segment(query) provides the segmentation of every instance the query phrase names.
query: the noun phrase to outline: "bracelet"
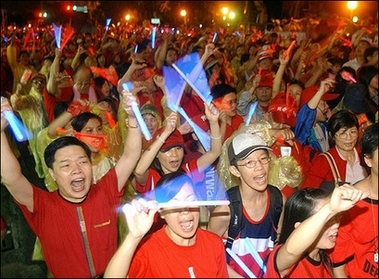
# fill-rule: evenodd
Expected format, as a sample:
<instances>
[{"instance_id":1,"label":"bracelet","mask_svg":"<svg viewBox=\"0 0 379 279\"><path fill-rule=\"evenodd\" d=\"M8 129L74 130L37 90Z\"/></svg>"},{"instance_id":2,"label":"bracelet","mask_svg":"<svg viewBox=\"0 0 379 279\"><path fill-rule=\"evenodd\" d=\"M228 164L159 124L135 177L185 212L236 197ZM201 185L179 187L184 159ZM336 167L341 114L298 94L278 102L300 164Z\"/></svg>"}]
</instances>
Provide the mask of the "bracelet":
<instances>
[{"instance_id":1,"label":"bracelet","mask_svg":"<svg viewBox=\"0 0 379 279\"><path fill-rule=\"evenodd\" d=\"M126 127L129 128L138 128L138 125L134 126L132 126L130 125L128 120L124 121L126 122Z\"/></svg>"},{"instance_id":2,"label":"bracelet","mask_svg":"<svg viewBox=\"0 0 379 279\"><path fill-rule=\"evenodd\" d=\"M156 139L160 141L164 144L165 143L165 139L164 141L160 136L157 136Z\"/></svg>"},{"instance_id":3,"label":"bracelet","mask_svg":"<svg viewBox=\"0 0 379 279\"><path fill-rule=\"evenodd\" d=\"M214 137L210 135L210 138L215 140L220 139L221 139L221 135L217 137Z\"/></svg>"}]
</instances>

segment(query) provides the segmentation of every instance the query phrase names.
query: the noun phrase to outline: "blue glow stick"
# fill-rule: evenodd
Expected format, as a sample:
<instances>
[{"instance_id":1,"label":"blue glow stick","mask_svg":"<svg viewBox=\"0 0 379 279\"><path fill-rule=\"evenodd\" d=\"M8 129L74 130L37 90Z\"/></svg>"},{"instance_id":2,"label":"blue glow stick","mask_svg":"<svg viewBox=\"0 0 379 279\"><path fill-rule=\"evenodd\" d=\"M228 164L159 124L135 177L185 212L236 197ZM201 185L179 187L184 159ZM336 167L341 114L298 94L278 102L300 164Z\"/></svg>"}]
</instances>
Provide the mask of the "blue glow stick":
<instances>
[{"instance_id":1,"label":"blue glow stick","mask_svg":"<svg viewBox=\"0 0 379 279\"><path fill-rule=\"evenodd\" d=\"M3 112L12 130L15 137L19 142L24 141L25 141L31 138L31 134L30 132L25 126L17 117L13 112L8 110L4 110Z\"/></svg>"},{"instance_id":2,"label":"blue glow stick","mask_svg":"<svg viewBox=\"0 0 379 279\"><path fill-rule=\"evenodd\" d=\"M206 151L209 151L210 149L210 136L204 131L195 123L191 120L183 109L184 108L178 107L177 110L186 120L191 127L192 127L194 132L198 138L200 142Z\"/></svg>"},{"instance_id":3,"label":"blue glow stick","mask_svg":"<svg viewBox=\"0 0 379 279\"><path fill-rule=\"evenodd\" d=\"M134 53L137 53L138 49L138 44L136 44L134 48Z\"/></svg>"},{"instance_id":4,"label":"blue glow stick","mask_svg":"<svg viewBox=\"0 0 379 279\"><path fill-rule=\"evenodd\" d=\"M243 270L249 277L250 278L257 278L252 272L245 264L230 248L226 248L226 250L228 253L234 260Z\"/></svg>"},{"instance_id":5,"label":"blue glow stick","mask_svg":"<svg viewBox=\"0 0 379 279\"><path fill-rule=\"evenodd\" d=\"M61 30L62 26L59 27L57 26L53 23L54 32L57 48L60 49L61 43Z\"/></svg>"},{"instance_id":6,"label":"blue glow stick","mask_svg":"<svg viewBox=\"0 0 379 279\"><path fill-rule=\"evenodd\" d=\"M106 26L106 31L108 31L111 20L111 18L107 18L106 21L106 25L105 28Z\"/></svg>"},{"instance_id":7,"label":"blue glow stick","mask_svg":"<svg viewBox=\"0 0 379 279\"><path fill-rule=\"evenodd\" d=\"M214 43L217 37L217 33L216 31L213 35L212 42L213 43Z\"/></svg>"},{"instance_id":8,"label":"blue glow stick","mask_svg":"<svg viewBox=\"0 0 379 279\"><path fill-rule=\"evenodd\" d=\"M192 81L188 79L184 73L179 69L177 65L173 63L172 66L180 75L191 87L204 102L205 103L209 106L212 100L211 96L208 96L211 98L206 98L197 88L192 82Z\"/></svg>"},{"instance_id":9,"label":"blue glow stick","mask_svg":"<svg viewBox=\"0 0 379 279\"><path fill-rule=\"evenodd\" d=\"M143 118L139 109L136 103L133 103L131 107L135 115L138 125L140 128L146 140L151 140L152 138L152 137ZM125 82L123 85L124 90L130 92L128 85Z\"/></svg>"},{"instance_id":10,"label":"blue glow stick","mask_svg":"<svg viewBox=\"0 0 379 279\"><path fill-rule=\"evenodd\" d=\"M267 269L262 259L258 253L255 248L251 243L250 240L247 239L247 241L243 242L247 244L247 247L250 253L258 264L261 269L262 270L263 270L265 274Z\"/></svg>"},{"instance_id":11,"label":"blue glow stick","mask_svg":"<svg viewBox=\"0 0 379 279\"><path fill-rule=\"evenodd\" d=\"M153 27L152 32L152 48L154 49L155 48L155 44L156 32L156 27Z\"/></svg>"},{"instance_id":12,"label":"blue glow stick","mask_svg":"<svg viewBox=\"0 0 379 279\"><path fill-rule=\"evenodd\" d=\"M252 104L251 105L249 109L248 115L246 119L245 126L249 125L252 117L257 107L258 103L258 101L256 101Z\"/></svg>"}]
</instances>

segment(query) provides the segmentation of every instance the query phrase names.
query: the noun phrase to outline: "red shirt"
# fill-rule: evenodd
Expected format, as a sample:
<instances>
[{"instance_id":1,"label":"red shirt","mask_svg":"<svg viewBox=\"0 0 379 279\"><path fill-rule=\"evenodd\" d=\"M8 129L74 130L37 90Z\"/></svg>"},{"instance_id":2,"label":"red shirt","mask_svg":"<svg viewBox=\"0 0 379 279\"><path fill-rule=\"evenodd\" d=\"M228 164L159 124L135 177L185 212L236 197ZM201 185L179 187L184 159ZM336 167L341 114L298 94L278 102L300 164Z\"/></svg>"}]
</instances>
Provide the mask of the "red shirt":
<instances>
[{"instance_id":1,"label":"red shirt","mask_svg":"<svg viewBox=\"0 0 379 279\"><path fill-rule=\"evenodd\" d=\"M243 117L238 114L234 115L231 120L231 125L227 124L226 127L225 136L224 140L225 140L230 137L233 133L234 131L238 130L238 129L243 122L244 124L244 120Z\"/></svg>"},{"instance_id":2,"label":"red shirt","mask_svg":"<svg viewBox=\"0 0 379 279\"><path fill-rule=\"evenodd\" d=\"M288 273L284 276L287 278L332 278L330 274L321 262L317 262L309 257L303 257L299 262L292 266ZM277 271L277 267L275 259L277 253L279 249L283 245L277 245L274 249L269 256L266 266L267 270L263 278L282 278Z\"/></svg>"},{"instance_id":3,"label":"red shirt","mask_svg":"<svg viewBox=\"0 0 379 279\"><path fill-rule=\"evenodd\" d=\"M58 191L51 192L45 191L33 185L34 205L34 212L30 212L24 205L18 204L32 230L40 239L46 263L49 270L55 278L89 278L91 277L86 256L86 252L78 212L81 208L88 238L89 247L92 257L95 269L97 275L103 274L107 265L117 248L117 224L118 208L121 203L124 191L119 192L117 188L117 175L113 167L98 183L92 185L87 197L83 202L77 204L66 201L60 195Z\"/></svg>"},{"instance_id":4,"label":"red shirt","mask_svg":"<svg viewBox=\"0 0 379 279\"><path fill-rule=\"evenodd\" d=\"M212 232L198 228L196 232L195 243L189 246L180 246L173 242L168 236L164 226L163 228L142 240L137 249L133 257L128 274L128 278L223 278L229 278L226 266L225 249L221 238Z\"/></svg>"},{"instance_id":5,"label":"red shirt","mask_svg":"<svg viewBox=\"0 0 379 279\"><path fill-rule=\"evenodd\" d=\"M337 266L342 264L346 264L346 274L351 278L378 278L378 263L375 263L373 254L378 253L378 200L374 200L367 198L360 201L352 208L344 213L341 221L335 246L331 254L332 262Z\"/></svg>"}]
</instances>

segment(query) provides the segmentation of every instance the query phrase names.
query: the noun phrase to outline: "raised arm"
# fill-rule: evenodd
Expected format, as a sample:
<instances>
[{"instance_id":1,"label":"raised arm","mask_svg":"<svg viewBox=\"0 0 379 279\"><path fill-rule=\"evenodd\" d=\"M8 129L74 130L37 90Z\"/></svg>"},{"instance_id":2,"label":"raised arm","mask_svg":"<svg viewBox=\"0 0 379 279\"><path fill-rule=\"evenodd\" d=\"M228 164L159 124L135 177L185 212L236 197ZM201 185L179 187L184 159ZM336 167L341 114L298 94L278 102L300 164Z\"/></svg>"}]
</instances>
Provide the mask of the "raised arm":
<instances>
[{"instance_id":1,"label":"raised arm","mask_svg":"<svg viewBox=\"0 0 379 279\"><path fill-rule=\"evenodd\" d=\"M129 270L132 259L138 245L151 227L153 223L155 213L157 212L157 209L152 209L150 210L137 200L133 200L131 203L125 204L123 210L125 214L128 228L128 232L124 240L109 262L104 274L104 278L126 278ZM147 202L152 204L152 201Z\"/></svg>"},{"instance_id":2,"label":"raised arm","mask_svg":"<svg viewBox=\"0 0 379 279\"><path fill-rule=\"evenodd\" d=\"M9 102L5 97L1 97L1 164L1 175L2 183L6 186L8 190L15 199L20 203L26 206L29 211L33 211L33 189L31 183L27 179L22 173L20 164L12 151L6 134L4 129L9 125L5 117L4 111L8 111L13 113L12 107L11 107Z\"/></svg>"},{"instance_id":3,"label":"raised arm","mask_svg":"<svg viewBox=\"0 0 379 279\"><path fill-rule=\"evenodd\" d=\"M119 105L122 105L127 114L128 121L127 130L127 134L122 154L118 160L115 167L118 178L118 189L121 190L125 186L127 181L132 173L141 155L142 149L142 142L141 131L138 125L136 118L132 109L132 105L136 105L137 101L136 97L130 92L123 90L122 93L122 103Z\"/></svg>"},{"instance_id":4,"label":"raised arm","mask_svg":"<svg viewBox=\"0 0 379 279\"><path fill-rule=\"evenodd\" d=\"M333 218L337 214L351 208L360 200L366 197L367 193L365 194L360 190L353 187L345 183L343 186L337 187L334 190L330 199L316 213L299 224L279 250L276 257L276 263L278 271L281 275L286 275L289 269L301 259L307 250L319 237L328 221Z\"/></svg>"},{"instance_id":5,"label":"raised arm","mask_svg":"<svg viewBox=\"0 0 379 279\"><path fill-rule=\"evenodd\" d=\"M209 106L205 105L205 113L210 125L210 150L205 153L197 159L197 165L200 172L207 168L217 160L221 153L221 149L223 140L223 136L221 133L219 122L219 115L220 113L218 109L211 103Z\"/></svg>"},{"instance_id":6,"label":"raised arm","mask_svg":"<svg viewBox=\"0 0 379 279\"><path fill-rule=\"evenodd\" d=\"M323 95L331 89L334 85L335 81L329 78L324 79L326 80L321 81L318 91L315 94L308 102L307 105L308 103L309 108L314 109L316 109Z\"/></svg>"},{"instance_id":7,"label":"raised arm","mask_svg":"<svg viewBox=\"0 0 379 279\"><path fill-rule=\"evenodd\" d=\"M149 148L144 151L136 167L134 172L136 180L140 185L145 185L148 173L148 169L161 148L166 140L176 128L176 125L179 119L178 113L172 112L165 120L165 127L161 135L159 135L159 138L154 139L154 141L149 147Z\"/></svg>"}]
</instances>

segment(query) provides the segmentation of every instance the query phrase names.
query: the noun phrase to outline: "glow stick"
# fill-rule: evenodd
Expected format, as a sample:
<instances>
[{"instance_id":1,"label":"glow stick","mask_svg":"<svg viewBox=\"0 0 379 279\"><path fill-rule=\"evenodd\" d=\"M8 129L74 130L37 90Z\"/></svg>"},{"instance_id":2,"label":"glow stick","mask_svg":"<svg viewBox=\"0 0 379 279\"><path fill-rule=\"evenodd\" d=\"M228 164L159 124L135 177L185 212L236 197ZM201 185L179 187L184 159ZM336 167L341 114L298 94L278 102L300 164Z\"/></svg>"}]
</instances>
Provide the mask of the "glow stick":
<instances>
[{"instance_id":1,"label":"glow stick","mask_svg":"<svg viewBox=\"0 0 379 279\"><path fill-rule=\"evenodd\" d=\"M25 141L31 138L31 134L30 132L25 126L17 117L13 112L8 110L4 110L3 112L5 117L7 120L12 130L15 137L19 142L21 141Z\"/></svg>"},{"instance_id":2,"label":"glow stick","mask_svg":"<svg viewBox=\"0 0 379 279\"><path fill-rule=\"evenodd\" d=\"M153 27L152 32L152 48L154 49L155 48L155 44L156 32L156 27Z\"/></svg>"},{"instance_id":3,"label":"glow stick","mask_svg":"<svg viewBox=\"0 0 379 279\"><path fill-rule=\"evenodd\" d=\"M59 27L57 26L53 23L54 32L56 43L58 49L61 49L61 30L62 26Z\"/></svg>"},{"instance_id":4,"label":"glow stick","mask_svg":"<svg viewBox=\"0 0 379 279\"><path fill-rule=\"evenodd\" d=\"M235 261L243 270L249 277L250 278L257 278L252 272L245 264L230 248L226 248L226 250L228 253Z\"/></svg>"},{"instance_id":5,"label":"glow stick","mask_svg":"<svg viewBox=\"0 0 379 279\"><path fill-rule=\"evenodd\" d=\"M343 71L342 74L343 78L347 79L353 82L353 83L357 83L357 81L355 79L350 73L346 72Z\"/></svg>"},{"instance_id":6,"label":"glow stick","mask_svg":"<svg viewBox=\"0 0 379 279\"><path fill-rule=\"evenodd\" d=\"M213 43L214 43L217 37L217 33L216 31L213 35L212 42Z\"/></svg>"},{"instance_id":7,"label":"glow stick","mask_svg":"<svg viewBox=\"0 0 379 279\"><path fill-rule=\"evenodd\" d=\"M285 56L288 57L289 56L291 51L295 45L296 43L295 39L293 42L292 40L292 42L285 52Z\"/></svg>"},{"instance_id":8,"label":"glow stick","mask_svg":"<svg viewBox=\"0 0 379 279\"><path fill-rule=\"evenodd\" d=\"M106 21L106 26L105 27L106 31L108 31L111 20L111 18L107 18Z\"/></svg>"},{"instance_id":9,"label":"glow stick","mask_svg":"<svg viewBox=\"0 0 379 279\"><path fill-rule=\"evenodd\" d=\"M138 49L138 44L136 44L134 48L134 53L137 53Z\"/></svg>"},{"instance_id":10,"label":"glow stick","mask_svg":"<svg viewBox=\"0 0 379 279\"><path fill-rule=\"evenodd\" d=\"M186 76L177 66L177 65L173 63L172 66L180 75L191 87L204 102L209 106L212 100L213 99L209 98L207 99L196 87Z\"/></svg>"},{"instance_id":11,"label":"glow stick","mask_svg":"<svg viewBox=\"0 0 379 279\"><path fill-rule=\"evenodd\" d=\"M252 104L251 105L249 109L248 115L246 119L245 126L249 125L253 115L257 107L258 103L258 101L256 101Z\"/></svg>"},{"instance_id":12,"label":"glow stick","mask_svg":"<svg viewBox=\"0 0 379 279\"><path fill-rule=\"evenodd\" d=\"M132 103L131 107L135 115L138 125L146 140L148 140L148 141L152 139L152 137L143 118L139 109L136 103ZM124 90L130 92L130 91L126 83L124 83L123 86Z\"/></svg>"},{"instance_id":13,"label":"glow stick","mask_svg":"<svg viewBox=\"0 0 379 279\"><path fill-rule=\"evenodd\" d=\"M207 201L209 200L206 200L202 201L172 201L160 203L157 203L157 206L153 208L152 205L148 204L148 208L150 209L159 208L163 208L180 207L178 208L185 207L208 206L229 205L229 200L213 200Z\"/></svg>"},{"instance_id":14,"label":"glow stick","mask_svg":"<svg viewBox=\"0 0 379 279\"><path fill-rule=\"evenodd\" d=\"M246 243L248 247L248 249L250 253L258 264L261 269L262 270L263 270L265 274L267 269L262 259L258 253L255 248L247 238L247 241L243 243Z\"/></svg>"}]
</instances>

